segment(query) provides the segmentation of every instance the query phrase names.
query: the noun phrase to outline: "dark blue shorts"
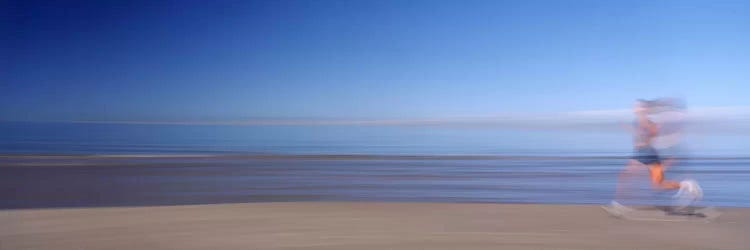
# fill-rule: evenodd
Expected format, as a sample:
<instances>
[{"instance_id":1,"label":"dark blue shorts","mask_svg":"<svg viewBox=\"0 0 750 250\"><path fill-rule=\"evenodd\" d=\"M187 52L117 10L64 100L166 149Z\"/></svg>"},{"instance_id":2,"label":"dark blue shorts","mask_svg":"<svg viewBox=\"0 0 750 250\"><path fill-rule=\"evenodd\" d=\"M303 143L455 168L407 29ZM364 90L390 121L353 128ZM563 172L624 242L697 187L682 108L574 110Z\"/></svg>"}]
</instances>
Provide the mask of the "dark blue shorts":
<instances>
[{"instance_id":1,"label":"dark blue shorts","mask_svg":"<svg viewBox=\"0 0 750 250\"><path fill-rule=\"evenodd\" d=\"M637 148L632 159L636 160L645 165L649 165L661 163L660 158L658 155L657 151L652 147L643 147L641 148Z\"/></svg>"}]
</instances>

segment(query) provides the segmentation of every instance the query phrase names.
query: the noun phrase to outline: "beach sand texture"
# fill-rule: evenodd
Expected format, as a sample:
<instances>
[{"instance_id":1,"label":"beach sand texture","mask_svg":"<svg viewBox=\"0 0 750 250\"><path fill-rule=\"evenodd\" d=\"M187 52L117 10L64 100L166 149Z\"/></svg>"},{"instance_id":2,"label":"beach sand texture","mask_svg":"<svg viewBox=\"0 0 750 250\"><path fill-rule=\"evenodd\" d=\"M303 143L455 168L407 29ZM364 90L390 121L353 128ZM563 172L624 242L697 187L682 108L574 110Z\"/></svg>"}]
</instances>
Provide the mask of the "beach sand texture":
<instances>
[{"instance_id":1,"label":"beach sand texture","mask_svg":"<svg viewBox=\"0 0 750 250\"><path fill-rule=\"evenodd\" d=\"M609 216L598 206L574 205L530 205L461 203L282 202L231 204L139 207L0 210L0 249L748 249L750 245L750 210L741 208L723 208L724 214L714 222L650 222L621 220Z\"/></svg>"}]
</instances>

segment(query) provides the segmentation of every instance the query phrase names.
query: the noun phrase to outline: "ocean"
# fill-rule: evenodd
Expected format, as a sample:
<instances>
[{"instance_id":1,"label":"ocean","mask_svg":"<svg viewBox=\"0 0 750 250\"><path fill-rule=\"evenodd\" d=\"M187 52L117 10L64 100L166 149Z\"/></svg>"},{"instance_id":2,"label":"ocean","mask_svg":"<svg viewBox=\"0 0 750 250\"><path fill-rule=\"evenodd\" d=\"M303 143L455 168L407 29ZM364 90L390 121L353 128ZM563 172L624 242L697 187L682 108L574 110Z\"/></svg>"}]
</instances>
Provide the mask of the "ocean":
<instances>
[{"instance_id":1,"label":"ocean","mask_svg":"<svg viewBox=\"0 0 750 250\"><path fill-rule=\"evenodd\" d=\"M495 129L393 126L238 126L4 122L0 124L0 208L27 208L193 204L274 201L358 201L601 204L609 202L613 197L618 174L626 165L631 149L631 138L626 132L501 130ZM750 207L750 200L747 196L750 158L744 153L749 141L745 136L691 135L680 152L682 157L666 176L678 180L688 178L696 179L703 187L706 196L699 204L714 206ZM661 204L670 202L669 193L650 190L645 172L639 172L626 183L633 194L626 200L635 204Z\"/></svg>"}]
</instances>

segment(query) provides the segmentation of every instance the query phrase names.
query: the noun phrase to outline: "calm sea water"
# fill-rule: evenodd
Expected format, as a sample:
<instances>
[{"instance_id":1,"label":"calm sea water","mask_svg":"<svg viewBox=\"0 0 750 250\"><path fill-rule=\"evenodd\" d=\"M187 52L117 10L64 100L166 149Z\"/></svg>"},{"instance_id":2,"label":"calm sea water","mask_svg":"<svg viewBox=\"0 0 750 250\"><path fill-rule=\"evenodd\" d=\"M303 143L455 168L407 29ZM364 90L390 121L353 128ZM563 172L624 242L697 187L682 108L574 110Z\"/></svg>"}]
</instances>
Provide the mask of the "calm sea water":
<instances>
[{"instance_id":1,"label":"calm sea water","mask_svg":"<svg viewBox=\"0 0 750 250\"><path fill-rule=\"evenodd\" d=\"M512 131L410 127L344 126L197 126L175 125L142 125L53 123L0 123L0 152L7 153L101 154L254 154L263 153L286 154L495 154L552 155L601 155L624 154L630 150L629 137L624 134L592 133L528 132Z\"/></svg>"},{"instance_id":2,"label":"calm sea water","mask_svg":"<svg viewBox=\"0 0 750 250\"><path fill-rule=\"evenodd\" d=\"M629 155L631 150L631 137L625 133L586 131L573 132L565 131L512 131L485 129L367 126L199 126L177 125L143 125L60 123L0 123L0 153L11 154L229 154L408 154L434 155L457 154L480 155L486 154L517 155L582 156L618 156ZM703 146L696 149L686 147L685 149L702 155L734 156L743 155L745 149L750 147L750 137L715 137L695 138L693 146Z\"/></svg>"},{"instance_id":3,"label":"calm sea water","mask_svg":"<svg viewBox=\"0 0 750 250\"><path fill-rule=\"evenodd\" d=\"M630 136L624 133L532 131L504 131L488 129L463 129L408 127L304 126L207 126L45 123L0 123L0 154L9 155L57 154L62 155L136 155L127 157L69 158L9 157L0 159L0 208L38 207L191 204L226 202L280 201L393 201L496 202L590 204L607 203L612 197L617 175L624 165L630 152ZM750 207L749 158L739 158L750 146L742 136L691 136L697 143L684 148L682 152L699 158L683 161L667 174L670 179L694 178L700 182L706 193L703 205ZM391 156L406 155L440 156L445 155L503 155L530 156L522 159L447 158L381 159L298 159L292 158L266 159L234 156L271 155L371 154ZM631 199L636 203L661 203L669 201L669 193L656 193L649 190L644 171L628 183L637 194ZM152 155L211 155L203 158L186 157L153 158ZM561 159L536 159L549 156L568 157Z\"/></svg>"}]
</instances>

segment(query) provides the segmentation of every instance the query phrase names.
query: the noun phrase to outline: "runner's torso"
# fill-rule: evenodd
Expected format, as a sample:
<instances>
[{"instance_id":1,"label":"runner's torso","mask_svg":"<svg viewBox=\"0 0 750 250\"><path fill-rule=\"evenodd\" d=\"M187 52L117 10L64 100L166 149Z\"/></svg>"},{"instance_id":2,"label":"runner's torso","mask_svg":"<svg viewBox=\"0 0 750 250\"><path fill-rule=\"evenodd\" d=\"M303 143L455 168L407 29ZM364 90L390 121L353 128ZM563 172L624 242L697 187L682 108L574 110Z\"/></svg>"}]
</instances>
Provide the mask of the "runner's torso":
<instances>
[{"instance_id":1,"label":"runner's torso","mask_svg":"<svg viewBox=\"0 0 750 250\"><path fill-rule=\"evenodd\" d=\"M634 144L636 148L650 147L652 140L656 135L655 131L653 127L654 125L649 119L644 119L640 121L638 120L634 121L635 129L634 140Z\"/></svg>"}]
</instances>

